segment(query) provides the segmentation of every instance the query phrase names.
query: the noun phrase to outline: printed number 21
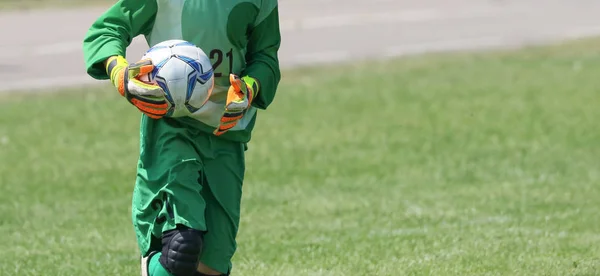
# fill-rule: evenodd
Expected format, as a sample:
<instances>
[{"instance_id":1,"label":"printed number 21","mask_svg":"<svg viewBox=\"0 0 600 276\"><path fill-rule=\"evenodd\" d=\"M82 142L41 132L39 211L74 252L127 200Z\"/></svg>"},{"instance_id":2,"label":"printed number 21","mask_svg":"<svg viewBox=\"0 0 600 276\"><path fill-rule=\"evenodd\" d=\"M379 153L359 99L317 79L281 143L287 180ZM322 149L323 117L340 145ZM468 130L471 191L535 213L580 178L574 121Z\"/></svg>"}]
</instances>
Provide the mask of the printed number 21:
<instances>
[{"instance_id":1,"label":"printed number 21","mask_svg":"<svg viewBox=\"0 0 600 276\"><path fill-rule=\"evenodd\" d=\"M219 66L222 64L223 60L223 52L219 49L213 49L210 53L209 59L216 59L213 65L213 71L217 71ZM228 60L229 70L229 74L233 73L232 72L233 62L233 53L231 48L227 53L225 53L226 56ZM222 73L218 72L214 72L214 77L221 77Z\"/></svg>"}]
</instances>

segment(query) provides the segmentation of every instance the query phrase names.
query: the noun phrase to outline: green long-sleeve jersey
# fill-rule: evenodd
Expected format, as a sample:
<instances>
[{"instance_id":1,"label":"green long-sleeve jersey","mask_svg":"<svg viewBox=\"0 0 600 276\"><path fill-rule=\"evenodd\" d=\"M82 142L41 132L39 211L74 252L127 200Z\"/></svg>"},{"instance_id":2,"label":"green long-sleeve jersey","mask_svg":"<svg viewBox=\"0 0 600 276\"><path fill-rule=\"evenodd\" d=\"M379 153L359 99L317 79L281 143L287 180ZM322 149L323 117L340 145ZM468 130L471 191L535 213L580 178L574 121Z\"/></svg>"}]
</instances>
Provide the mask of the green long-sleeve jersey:
<instances>
[{"instance_id":1,"label":"green long-sleeve jersey","mask_svg":"<svg viewBox=\"0 0 600 276\"><path fill-rule=\"evenodd\" d=\"M259 88L258 94L244 117L235 128L220 137L226 139L243 142L249 141L256 119L257 109L266 109L274 99L280 78L278 51L281 43L277 0L120 0L100 16L92 25L84 38L83 49L87 72L94 79L108 79L103 63L108 57L116 55L125 56L126 50L135 36L144 35L150 47L165 40L178 39L189 41L204 50L211 60L215 74L215 87L208 104L212 104L214 112L209 119L199 120L190 117L176 118L188 126L212 133L223 110L229 84L229 74L233 73L242 76L249 76L258 80Z\"/></svg>"}]
</instances>

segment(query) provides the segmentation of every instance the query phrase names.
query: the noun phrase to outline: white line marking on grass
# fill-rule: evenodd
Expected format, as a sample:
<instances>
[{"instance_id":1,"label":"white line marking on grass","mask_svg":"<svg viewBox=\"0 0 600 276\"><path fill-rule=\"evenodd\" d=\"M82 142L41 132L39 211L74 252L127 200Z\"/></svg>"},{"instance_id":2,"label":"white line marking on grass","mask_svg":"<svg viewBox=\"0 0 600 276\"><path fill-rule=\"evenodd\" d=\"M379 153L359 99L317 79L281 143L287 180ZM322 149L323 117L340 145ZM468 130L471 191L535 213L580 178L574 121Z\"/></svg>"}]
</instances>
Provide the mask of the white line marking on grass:
<instances>
[{"instance_id":1,"label":"white line marking on grass","mask_svg":"<svg viewBox=\"0 0 600 276\"><path fill-rule=\"evenodd\" d=\"M578 38L588 37L595 36L600 34L600 26L586 26L588 27L584 27L576 28L568 31L563 35L567 38L577 39Z\"/></svg>"},{"instance_id":2,"label":"white line marking on grass","mask_svg":"<svg viewBox=\"0 0 600 276\"><path fill-rule=\"evenodd\" d=\"M444 17L437 11L433 10L409 10L407 11L391 11L375 13L354 14L350 14L309 18L303 19L300 25L302 29L315 29L361 25L377 23L408 22L417 22L430 21L442 18Z\"/></svg>"},{"instance_id":3,"label":"white line marking on grass","mask_svg":"<svg viewBox=\"0 0 600 276\"><path fill-rule=\"evenodd\" d=\"M487 18L499 16L508 13L514 13L514 11L495 9L472 8L472 9L453 11L444 11L432 9L396 10L377 12L343 14L330 16L308 17L297 19L282 20L280 23L280 29L284 31L313 30L317 29L341 27L355 26L382 23L415 22L428 22L446 20L474 19L483 17Z\"/></svg>"},{"instance_id":4,"label":"white line marking on grass","mask_svg":"<svg viewBox=\"0 0 600 276\"><path fill-rule=\"evenodd\" d=\"M399 56L404 55L438 51L457 50L490 47L507 45L507 40L500 36L483 36L485 37L480 37L460 39L442 40L407 44L399 46L393 46L385 48L384 55L387 57Z\"/></svg>"},{"instance_id":5,"label":"white line marking on grass","mask_svg":"<svg viewBox=\"0 0 600 276\"><path fill-rule=\"evenodd\" d=\"M508 41L502 37L496 36L481 37L461 39L445 40L417 43L412 43L405 45L388 47L385 52L390 56L404 55L412 53L419 53L424 51L461 49L465 47L469 48L476 47L498 46L506 44ZM375 14L355 22L353 17L358 15L347 15L326 17L310 18L305 20L306 24L299 26L304 29L344 26L348 26L354 24L365 24L369 23L402 20L423 20L436 18L436 11L423 11L419 12L409 11L404 13L404 17L395 18L394 12ZM24 56L48 56L61 54L65 54L82 51L82 41L66 41L32 48L25 47L14 49L7 47L0 48L0 58L5 59L16 58L20 58ZM548 35L566 39L587 37L600 34L600 27L596 26L575 28L564 33L558 33ZM302 58L313 55L328 60L333 56L334 61L339 59L339 55L349 57L348 53L343 53L339 52L333 53L323 52L325 53L311 53L298 55L296 58ZM293 29L298 27L296 22L288 21L282 21L282 28Z\"/></svg>"},{"instance_id":6,"label":"white line marking on grass","mask_svg":"<svg viewBox=\"0 0 600 276\"><path fill-rule=\"evenodd\" d=\"M282 31L297 30L313 30L325 28L343 27L381 23L406 22L423 22L444 19L460 18L467 17L469 18L489 14L491 11L479 10L470 12L454 13L448 13L446 14L436 10L427 9L409 10L346 14L330 16L309 17L296 20L283 20L279 23ZM28 46L18 45L11 47L0 47L0 58L19 58L23 56L46 56L60 54L64 54L82 51L83 47L83 41L79 40L72 40L55 43L51 43L40 46Z\"/></svg>"},{"instance_id":7,"label":"white line marking on grass","mask_svg":"<svg viewBox=\"0 0 600 276\"><path fill-rule=\"evenodd\" d=\"M452 50L463 50L516 46L526 44L519 40L500 36L483 36L479 37L411 43L405 45L386 47L383 52L383 57L390 57L431 52L438 52ZM86 75L75 75L56 77L24 79L5 82L0 88L0 93L9 91L22 90L46 89L52 92L55 88L81 85L98 84L99 82ZM18 57L23 54L43 56L48 55L63 54L81 50L82 45L78 40L34 47L33 50L21 49L14 51L7 51L3 48L0 49L0 58ZM324 51L312 53L303 53L292 56L288 61L295 65L300 64L308 64L322 62L334 62L345 61L352 57L352 53L348 51ZM600 27L594 26L590 26L571 29L563 33L558 32L537 37L534 41L544 42L550 38L550 40L587 37L600 34ZM287 66L282 63L282 67Z\"/></svg>"},{"instance_id":8,"label":"white line marking on grass","mask_svg":"<svg viewBox=\"0 0 600 276\"><path fill-rule=\"evenodd\" d=\"M344 51L322 51L324 52L304 53L300 54L296 54L291 60L292 62L300 64L305 63L330 62L341 61L349 59L351 56L350 52Z\"/></svg>"}]
</instances>

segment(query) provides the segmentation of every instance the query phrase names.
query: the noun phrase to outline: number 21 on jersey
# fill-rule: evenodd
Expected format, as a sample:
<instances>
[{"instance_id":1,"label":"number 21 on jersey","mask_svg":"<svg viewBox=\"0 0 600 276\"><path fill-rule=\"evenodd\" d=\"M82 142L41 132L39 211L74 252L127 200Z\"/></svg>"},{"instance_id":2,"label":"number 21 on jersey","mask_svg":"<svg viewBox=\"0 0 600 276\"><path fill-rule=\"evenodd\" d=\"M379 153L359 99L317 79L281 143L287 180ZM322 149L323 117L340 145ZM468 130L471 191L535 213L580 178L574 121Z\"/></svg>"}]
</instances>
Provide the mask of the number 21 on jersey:
<instances>
[{"instance_id":1,"label":"number 21 on jersey","mask_svg":"<svg viewBox=\"0 0 600 276\"><path fill-rule=\"evenodd\" d=\"M215 72L222 66L229 66L228 73L229 71L228 75L232 73L233 63L233 49L231 49L227 52L223 54L223 51L219 49L214 49L210 51L209 58L214 61L213 66L213 70L215 71L214 76L215 77L221 77L223 73L219 72ZM225 57L226 61L225 59L226 64L223 64L224 60Z\"/></svg>"}]
</instances>

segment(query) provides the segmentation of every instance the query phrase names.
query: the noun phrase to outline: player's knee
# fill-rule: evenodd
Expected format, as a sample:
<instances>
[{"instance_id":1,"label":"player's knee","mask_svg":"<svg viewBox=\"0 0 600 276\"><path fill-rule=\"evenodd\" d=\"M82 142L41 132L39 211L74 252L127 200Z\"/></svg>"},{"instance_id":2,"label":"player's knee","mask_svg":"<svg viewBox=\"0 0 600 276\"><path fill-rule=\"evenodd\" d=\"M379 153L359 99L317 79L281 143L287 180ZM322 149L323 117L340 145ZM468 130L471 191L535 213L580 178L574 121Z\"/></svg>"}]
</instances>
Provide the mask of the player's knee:
<instances>
[{"instance_id":1,"label":"player's knee","mask_svg":"<svg viewBox=\"0 0 600 276\"><path fill-rule=\"evenodd\" d=\"M196 274L203 243L202 238L203 232L185 227L181 227L164 233L162 239L162 253L159 260L165 269L175 276L192 276Z\"/></svg>"}]
</instances>

